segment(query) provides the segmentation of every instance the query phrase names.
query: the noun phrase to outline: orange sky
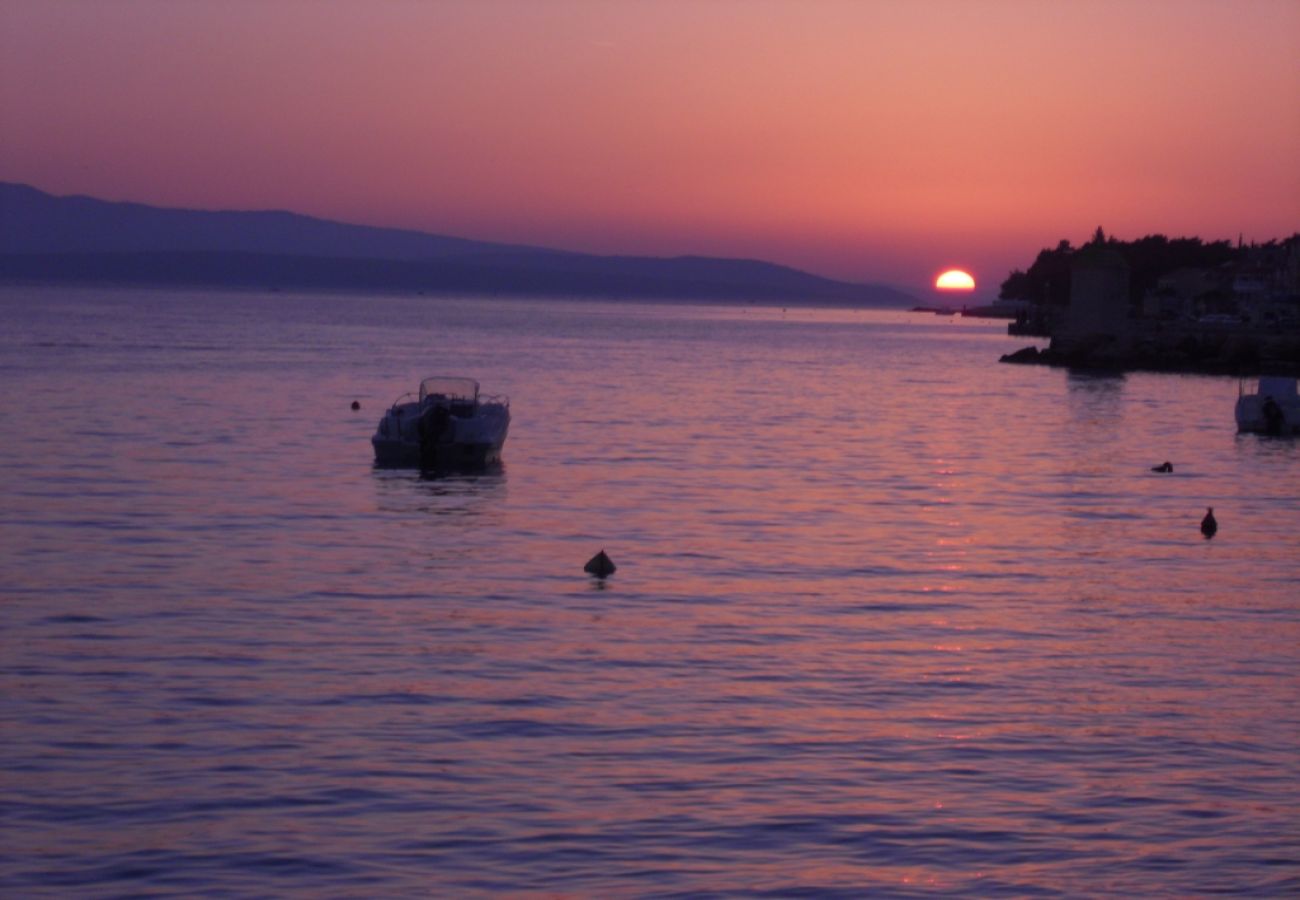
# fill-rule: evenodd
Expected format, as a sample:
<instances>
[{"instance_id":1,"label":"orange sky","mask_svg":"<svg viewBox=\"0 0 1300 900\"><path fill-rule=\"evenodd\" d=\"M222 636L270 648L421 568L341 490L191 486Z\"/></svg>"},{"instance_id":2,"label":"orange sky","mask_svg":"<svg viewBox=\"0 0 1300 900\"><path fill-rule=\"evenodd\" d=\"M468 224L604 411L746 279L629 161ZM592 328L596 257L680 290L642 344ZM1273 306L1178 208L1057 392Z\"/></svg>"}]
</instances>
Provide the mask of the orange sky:
<instances>
[{"instance_id":1,"label":"orange sky","mask_svg":"<svg viewBox=\"0 0 1300 900\"><path fill-rule=\"evenodd\" d=\"M1152 233L1269 239L1300 230L1300 1L1282 0L1128 2L732 0L445 2L225 2L6 0L0 6L0 178L52 191L205 208L285 208L330 218L598 252L737 255L770 259L835 277L889 281L922 293L945 267L967 268L985 292L1058 238L1085 241L1099 223L1120 238Z\"/></svg>"}]
</instances>

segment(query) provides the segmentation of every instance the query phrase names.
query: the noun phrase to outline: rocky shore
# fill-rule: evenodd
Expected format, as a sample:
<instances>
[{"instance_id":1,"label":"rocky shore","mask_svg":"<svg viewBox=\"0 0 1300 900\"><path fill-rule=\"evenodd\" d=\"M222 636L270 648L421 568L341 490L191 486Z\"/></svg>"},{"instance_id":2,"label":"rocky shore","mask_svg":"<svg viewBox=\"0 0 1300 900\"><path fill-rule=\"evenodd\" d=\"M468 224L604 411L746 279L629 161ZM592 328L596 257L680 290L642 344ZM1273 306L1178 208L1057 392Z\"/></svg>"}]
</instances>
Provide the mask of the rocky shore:
<instances>
[{"instance_id":1,"label":"rocky shore","mask_svg":"<svg viewBox=\"0 0 1300 900\"><path fill-rule=\"evenodd\" d=\"M1233 330L1182 329L1156 332L1119 338L1101 335L1065 340L1055 337L1046 349L1030 346L1001 357L1001 363L1035 364L1110 371L1155 371L1247 376L1263 374L1300 375L1300 333Z\"/></svg>"}]
</instances>

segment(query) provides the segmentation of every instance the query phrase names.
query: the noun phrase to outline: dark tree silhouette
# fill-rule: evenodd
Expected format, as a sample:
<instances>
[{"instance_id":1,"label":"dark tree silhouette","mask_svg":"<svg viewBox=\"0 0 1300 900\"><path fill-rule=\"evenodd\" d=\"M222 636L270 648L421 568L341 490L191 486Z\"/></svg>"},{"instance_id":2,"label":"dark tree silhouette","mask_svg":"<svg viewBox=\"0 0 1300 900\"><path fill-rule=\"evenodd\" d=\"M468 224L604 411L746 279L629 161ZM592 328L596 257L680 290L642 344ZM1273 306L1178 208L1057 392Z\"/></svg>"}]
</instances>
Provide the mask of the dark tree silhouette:
<instances>
[{"instance_id":1,"label":"dark tree silhouette","mask_svg":"<svg viewBox=\"0 0 1300 900\"><path fill-rule=\"evenodd\" d=\"M1070 259L1075 251L1067 240L1062 239L1055 249L1042 249L1028 271L1014 270L1001 287L999 297L1010 300L1025 300L1038 304L1063 305L1069 301Z\"/></svg>"},{"instance_id":2,"label":"dark tree silhouette","mask_svg":"<svg viewBox=\"0 0 1300 900\"><path fill-rule=\"evenodd\" d=\"M1233 247L1228 241L1204 242L1198 238L1168 238L1163 235L1151 235L1129 242L1108 238L1099 225L1092 238L1092 243L1103 245L1120 253L1130 269L1130 300L1136 304L1155 285L1160 277L1179 268L1214 269L1236 261L1245 250ZM1069 300L1071 258L1076 251L1067 240L1061 240L1055 249L1042 249L1027 271L1013 270L1001 286L999 297L1009 300L1026 300L1036 304L1065 305Z\"/></svg>"}]
</instances>

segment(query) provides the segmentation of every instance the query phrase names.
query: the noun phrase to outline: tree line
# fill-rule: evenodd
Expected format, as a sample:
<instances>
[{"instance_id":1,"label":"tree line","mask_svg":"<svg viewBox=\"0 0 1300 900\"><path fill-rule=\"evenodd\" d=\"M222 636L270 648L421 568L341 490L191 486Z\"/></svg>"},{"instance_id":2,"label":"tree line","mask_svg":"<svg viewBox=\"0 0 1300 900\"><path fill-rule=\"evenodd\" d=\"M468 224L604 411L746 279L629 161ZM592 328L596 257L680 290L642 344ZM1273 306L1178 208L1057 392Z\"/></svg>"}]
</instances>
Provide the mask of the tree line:
<instances>
[{"instance_id":1,"label":"tree line","mask_svg":"<svg viewBox=\"0 0 1300 900\"><path fill-rule=\"evenodd\" d=\"M1234 246L1227 240L1206 242L1198 238L1169 238L1163 235L1150 235L1129 242L1107 237L1099 227L1091 243L1117 252L1127 264L1130 272L1130 300L1136 303L1155 286L1161 276L1180 268L1214 269L1230 263L1244 263L1247 254L1281 247L1276 239L1264 245ZM1061 240L1056 247L1041 250L1028 270L1015 269L1002 283L999 296L1006 300L1026 300L1036 304L1065 305L1069 303L1071 259L1080 248L1073 247L1068 240Z\"/></svg>"}]
</instances>

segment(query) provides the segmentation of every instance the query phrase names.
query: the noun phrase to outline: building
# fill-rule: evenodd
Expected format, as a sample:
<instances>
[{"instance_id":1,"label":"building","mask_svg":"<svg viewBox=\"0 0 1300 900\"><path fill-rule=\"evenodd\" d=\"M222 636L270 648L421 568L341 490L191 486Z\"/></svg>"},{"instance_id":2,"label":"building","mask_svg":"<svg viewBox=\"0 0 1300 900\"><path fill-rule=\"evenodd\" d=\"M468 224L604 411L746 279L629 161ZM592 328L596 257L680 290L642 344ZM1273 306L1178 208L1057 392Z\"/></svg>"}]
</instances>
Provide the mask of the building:
<instances>
[{"instance_id":1,"label":"building","mask_svg":"<svg viewBox=\"0 0 1300 900\"><path fill-rule=\"evenodd\" d=\"M1129 330L1130 307L1129 294L1130 274L1128 265L1117 250L1106 245L1099 228L1097 237L1071 257L1071 278L1070 299L1064 322L1056 334L1068 342L1106 337L1117 339L1126 336Z\"/></svg>"}]
</instances>

